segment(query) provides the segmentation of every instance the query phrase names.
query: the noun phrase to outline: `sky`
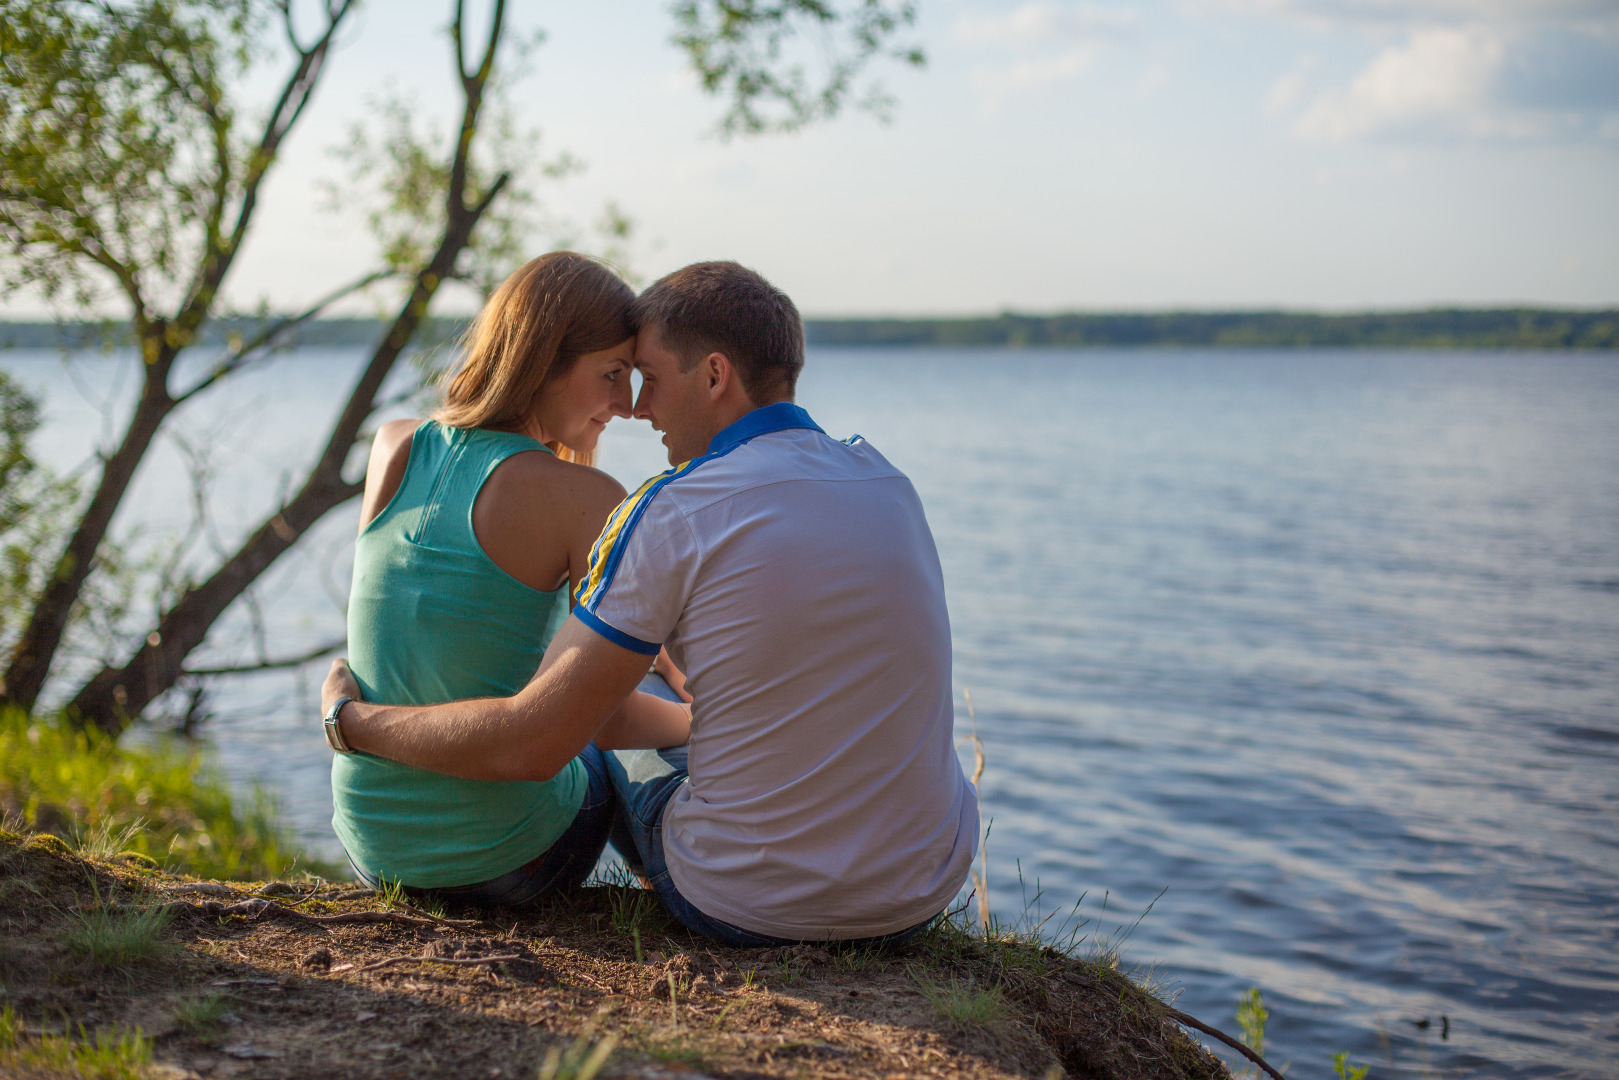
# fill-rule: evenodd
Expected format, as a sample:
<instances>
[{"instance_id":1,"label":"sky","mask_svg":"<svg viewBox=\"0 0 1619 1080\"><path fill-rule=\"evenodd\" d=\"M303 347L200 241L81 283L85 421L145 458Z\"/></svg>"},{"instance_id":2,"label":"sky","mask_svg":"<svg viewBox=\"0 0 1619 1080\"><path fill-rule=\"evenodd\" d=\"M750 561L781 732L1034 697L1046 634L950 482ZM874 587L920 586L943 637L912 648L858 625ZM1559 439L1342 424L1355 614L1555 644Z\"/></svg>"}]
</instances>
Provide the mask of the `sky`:
<instances>
[{"instance_id":1,"label":"sky","mask_svg":"<svg viewBox=\"0 0 1619 1080\"><path fill-rule=\"evenodd\" d=\"M625 262L643 282L697 259L736 258L772 278L810 315L965 314L1016 311L1274 307L1335 310L1522 303L1583 306L1619 304L1619 0L1147 0L1137 4L1051 0L922 0L915 34L929 54L925 69L879 69L898 104L888 125L858 111L796 134L724 141L714 135L722 104L703 94L668 40L673 25L665 0L602 0L573 4L512 2L513 26L548 34L510 94L522 121L540 129L545 153L568 152L585 167L562 181L530 177L549 217L587 224L612 200L636 222ZM347 168L333 153L382 92L402 93L445 122L457 107L444 0L370 0L334 55L328 76L266 190L255 232L227 290L233 304L291 309L371 267L377 253L357 214L323 210L322 180L344 185ZM256 75L255 93L269 85L273 64ZM475 301L448 295L450 310Z\"/></svg>"}]
</instances>

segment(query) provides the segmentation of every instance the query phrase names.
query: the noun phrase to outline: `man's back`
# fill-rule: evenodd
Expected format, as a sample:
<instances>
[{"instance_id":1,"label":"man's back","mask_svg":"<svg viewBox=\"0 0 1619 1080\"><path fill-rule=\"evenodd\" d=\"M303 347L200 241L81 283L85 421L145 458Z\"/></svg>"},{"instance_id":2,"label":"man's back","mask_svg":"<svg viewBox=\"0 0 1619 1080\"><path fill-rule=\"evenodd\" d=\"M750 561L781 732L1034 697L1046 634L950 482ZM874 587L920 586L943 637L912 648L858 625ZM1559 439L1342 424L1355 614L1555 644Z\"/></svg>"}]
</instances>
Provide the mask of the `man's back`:
<instances>
[{"instance_id":1,"label":"man's back","mask_svg":"<svg viewBox=\"0 0 1619 1080\"><path fill-rule=\"evenodd\" d=\"M866 937L901 930L941 910L964 882L977 838L977 800L963 777L953 748L950 634L938 557L919 500L908 479L865 442L841 443L819 432L799 408L785 403L756 411L717 438L711 452L642 487L611 520L592 565L602 568L581 591L583 618L599 629L644 645L666 643L695 698L689 782L667 807L663 842L671 876L682 894L706 913L752 931L785 938Z\"/></svg>"}]
</instances>

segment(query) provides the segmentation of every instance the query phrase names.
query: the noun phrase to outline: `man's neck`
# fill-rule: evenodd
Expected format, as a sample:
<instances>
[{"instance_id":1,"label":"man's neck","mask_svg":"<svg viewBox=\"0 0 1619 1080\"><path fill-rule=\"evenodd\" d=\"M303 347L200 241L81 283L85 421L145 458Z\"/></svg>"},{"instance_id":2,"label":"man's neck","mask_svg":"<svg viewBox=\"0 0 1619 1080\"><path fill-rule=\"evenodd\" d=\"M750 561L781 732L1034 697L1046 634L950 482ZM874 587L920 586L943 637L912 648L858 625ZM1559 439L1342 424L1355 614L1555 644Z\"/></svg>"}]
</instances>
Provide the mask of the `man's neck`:
<instances>
[{"instance_id":1,"label":"man's neck","mask_svg":"<svg viewBox=\"0 0 1619 1080\"><path fill-rule=\"evenodd\" d=\"M749 414L761 408L783 402L791 402L791 396L777 398L754 404L752 399L744 395L740 395L736 398L718 403L714 416L717 425L709 432L708 443L711 444L714 437Z\"/></svg>"}]
</instances>

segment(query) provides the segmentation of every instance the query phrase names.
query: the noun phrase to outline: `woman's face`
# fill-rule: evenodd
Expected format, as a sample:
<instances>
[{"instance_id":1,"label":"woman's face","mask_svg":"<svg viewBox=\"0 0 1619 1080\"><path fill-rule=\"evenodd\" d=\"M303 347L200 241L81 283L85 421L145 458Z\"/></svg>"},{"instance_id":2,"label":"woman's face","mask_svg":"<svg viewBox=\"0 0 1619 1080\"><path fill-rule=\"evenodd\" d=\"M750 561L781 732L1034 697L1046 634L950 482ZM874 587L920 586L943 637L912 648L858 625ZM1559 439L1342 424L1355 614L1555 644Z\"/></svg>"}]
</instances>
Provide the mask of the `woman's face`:
<instances>
[{"instance_id":1,"label":"woman's face","mask_svg":"<svg viewBox=\"0 0 1619 1080\"><path fill-rule=\"evenodd\" d=\"M630 417L632 404L631 375L635 339L631 337L614 347L581 356L564 376L548 385L542 393L535 417L542 441L557 441L579 453L588 453L594 450L602 430L613 417Z\"/></svg>"}]
</instances>

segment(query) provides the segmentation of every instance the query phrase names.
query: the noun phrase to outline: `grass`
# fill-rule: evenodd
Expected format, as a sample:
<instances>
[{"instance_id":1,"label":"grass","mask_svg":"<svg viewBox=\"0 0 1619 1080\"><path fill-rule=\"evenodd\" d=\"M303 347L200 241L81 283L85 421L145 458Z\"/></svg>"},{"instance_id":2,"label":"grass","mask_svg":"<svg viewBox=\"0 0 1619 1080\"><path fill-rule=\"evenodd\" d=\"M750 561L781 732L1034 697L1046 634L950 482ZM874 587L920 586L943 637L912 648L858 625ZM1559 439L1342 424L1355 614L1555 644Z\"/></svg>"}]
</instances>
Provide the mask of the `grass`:
<instances>
[{"instance_id":1,"label":"grass","mask_svg":"<svg viewBox=\"0 0 1619 1080\"><path fill-rule=\"evenodd\" d=\"M81 1024L78 1039L58 1034L45 1034L35 1038L26 1034L12 1009L7 1006L0 1010L0 1075L18 1075L53 1080L57 1077L91 1080L138 1080L147 1074L152 1058L152 1043L137 1031L88 1033Z\"/></svg>"},{"instance_id":2,"label":"grass","mask_svg":"<svg viewBox=\"0 0 1619 1080\"><path fill-rule=\"evenodd\" d=\"M918 987L940 1017L951 1023L978 1027L990 1025L1006 1018L1010 1011L1004 995L998 986L980 984L973 978L936 980L923 970L913 969L912 976Z\"/></svg>"},{"instance_id":3,"label":"grass","mask_svg":"<svg viewBox=\"0 0 1619 1080\"><path fill-rule=\"evenodd\" d=\"M217 992L197 995L188 995L179 999L173 1008L172 1015L176 1023L189 1030L205 1034L216 1029L229 1010L230 996Z\"/></svg>"},{"instance_id":4,"label":"grass","mask_svg":"<svg viewBox=\"0 0 1619 1080\"><path fill-rule=\"evenodd\" d=\"M106 966L116 967L169 956L174 947L162 936L174 916L172 910L156 906L140 907L116 907L98 903L88 911L74 914L68 928L62 935L62 943L70 952Z\"/></svg>"},{"instance_id":5,"label":"grass","mask_svg":"<svg viewBox=\"0 0 1619 1080\"><path fill-rule=\"evenodd\" d=\"M0 806L8 833L47 832L72 840L72 845L96 860L119 857L151 860L173 871L220 879L265 879L286 876L301 863L317 873L336 874L336 870L304 859L290 839L272 802L260 792L243 804L233 797L225 780L199 750L172 739L147 747L123 747L96 731L80 731L59 718L31 718L17 710L0 711Z\"/></svg>"},{"instance_id":6,"label":"grass","mask_svg":"<svg viewBox=\"0 0 1619 1080\"><path fill-rule=\"evenodd\" d=\"M650 929L662 909L654 893L648 890L626 887L616 892L611 903L611 921L614 931L623 936L635 935L638 952L640 932Z\"/></svg>"},{"instance_id":7,"label":"grass","mask_svg":"<svg viewBox=\"0 0 1619 1080\"><path fill-rule=\"evenodd\" d=\"M833 948L833 964L835 969L841 972L853 974L881 973L886 971L888 966L887 953L882 947L869 945L857 946L835 946Z\"/></svg>"},{"instance_id":8,"label":"grass","mask_svg":"<svg viewBox=\"0 0 1619 1080\"><path fill-rule=\"evenodd\" d=\"M137 854L134 847L145 823L144 817L120 824L110 817L104 817L92 828L74 827L70 845L78 855L90 861L104 861L131 854Z\"/></svg>"},{"instance_id":9,"label":"grass","mask_svg":"<svg viewBox=\"0 0 1619 1080\"><path fill-rule=\"evenodd\" d=\"M424 915L441 919L446 917L446 906L441 896L431 892L411 896L401 881L384 877L379 879L374 890L379 905L385 910L417 915Z\"/></svg>"},{"instance_id":10,"label":"grass","mask_svg":"<svg viewBox=\"0 0 1619 1080\"><path fill-rule=\"evenodd\" d=\"M588 1034L576 1039L572 1045L566 1048L556 1045L548 1048L538 1074L538 1080L592 1080L607 1062L617 1044L617 1035L610 1034L594 1043Z\"/></svg>"},{"instance_id":11,"label":"grass","mask_svg":"<svg viewBox=\"0 0 1619 1080\"><path fill-rule=\"evenodd\" d=\"M778 961L774 981L782 985L790 986L796 983L804 972L805 963L784 954Z\"/></svg>"},{"instance_id":12,"label":"grass","mask_svg":"<svg viewBox=\"0 0 1619 1080\"><path fill-rule=\"evenodd\" d=\"M667 1065L675 1066L690 1070L701 1066L705 1059L702 1041L688 1032L677 1032L660 1039L645 1041L643 1048L648 1055Z\"/></svg>"}]
</instances>

